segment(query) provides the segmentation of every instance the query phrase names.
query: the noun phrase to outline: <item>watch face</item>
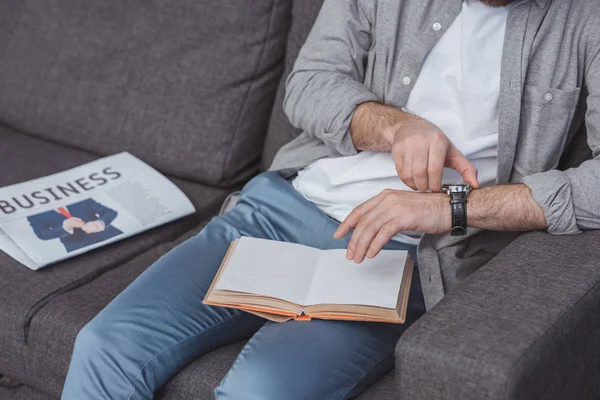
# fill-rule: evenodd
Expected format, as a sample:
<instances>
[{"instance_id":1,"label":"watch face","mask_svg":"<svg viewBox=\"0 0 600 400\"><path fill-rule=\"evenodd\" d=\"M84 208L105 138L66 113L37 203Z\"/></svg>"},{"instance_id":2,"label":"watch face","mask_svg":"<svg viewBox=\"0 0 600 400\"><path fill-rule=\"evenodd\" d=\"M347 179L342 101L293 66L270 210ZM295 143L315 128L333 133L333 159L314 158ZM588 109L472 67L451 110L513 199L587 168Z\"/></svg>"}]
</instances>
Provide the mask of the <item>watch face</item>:
<instances>
[{"instance_id":1,"label":"watch face","mask_svg":"<svg viewBox=\"0 0 600 400\"><path fill-rule=\"evenodd\" d=\"M460 183L458 184L449 184L443 185L441 191L448 194L457 193L464 193L468 194L471 190L471 185L467 183Z\"/></svg>"}]
</instances>

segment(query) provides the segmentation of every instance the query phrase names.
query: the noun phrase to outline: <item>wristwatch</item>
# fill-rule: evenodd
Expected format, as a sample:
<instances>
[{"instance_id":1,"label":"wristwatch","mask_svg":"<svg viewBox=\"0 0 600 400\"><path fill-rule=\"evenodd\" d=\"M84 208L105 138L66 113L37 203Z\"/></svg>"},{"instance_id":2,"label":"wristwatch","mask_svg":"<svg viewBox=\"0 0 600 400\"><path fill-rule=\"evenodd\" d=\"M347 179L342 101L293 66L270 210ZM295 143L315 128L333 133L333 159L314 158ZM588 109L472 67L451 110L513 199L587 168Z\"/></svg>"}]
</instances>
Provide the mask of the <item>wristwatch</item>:
<instances>
[{"instance_id":1,"label":"wristwatch","mask_svg":"<svg viewBox=\"0 0 600 400\"><path fill-rule=\"evenodd\" d=\"M471 185L467 183L460 183L458 184L449 184L443 185L441 191L449 195L450 199L452 218L452 228L450 232L451 236L462 236L467 234L467 197L471 190Z\"/></svg>"}]
</instances>

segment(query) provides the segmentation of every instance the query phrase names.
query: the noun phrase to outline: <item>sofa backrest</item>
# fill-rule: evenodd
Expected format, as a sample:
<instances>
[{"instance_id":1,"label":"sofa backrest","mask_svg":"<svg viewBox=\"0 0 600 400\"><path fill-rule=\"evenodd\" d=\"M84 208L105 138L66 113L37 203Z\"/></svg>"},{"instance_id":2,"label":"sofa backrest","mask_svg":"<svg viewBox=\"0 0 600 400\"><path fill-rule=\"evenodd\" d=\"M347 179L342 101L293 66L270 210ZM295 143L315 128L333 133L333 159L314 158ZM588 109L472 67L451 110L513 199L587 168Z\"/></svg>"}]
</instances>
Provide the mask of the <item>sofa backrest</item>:
<instances>
[{"instance_id":1,"label":"sofa backrest","mask_svg":"<svg viewBox=\"0 0 600 400\"><path fill-rule=\"evenodd\" d=\"M285 81L292 69L301 47L305 42L318 14L324 0L293 0L292 22L287 42L287 49L285 59L285 69L279 84L275 101L271 115L263 152L263 156L261 165L264 170L268 169L275 155L279 148L299 135L301 131L293 127L284 113L283 108L283 102L285 91Z\"/></svg>"},{"instance_id":2,"label":"sofa backrest","mask_svg":"<svg viewBox=\"0 0 600 400\"><path fill-rule=\"evenodd\" d=\"M129 0L107 1L73 0L7 0L0 2L0 122L23 132L102 155L128 150L162 171L184 179L220 186L233 185L250 177L258 168L272 104L282 71L292 4L289 0L179 0Z\"/></svg>"}]
</instances>

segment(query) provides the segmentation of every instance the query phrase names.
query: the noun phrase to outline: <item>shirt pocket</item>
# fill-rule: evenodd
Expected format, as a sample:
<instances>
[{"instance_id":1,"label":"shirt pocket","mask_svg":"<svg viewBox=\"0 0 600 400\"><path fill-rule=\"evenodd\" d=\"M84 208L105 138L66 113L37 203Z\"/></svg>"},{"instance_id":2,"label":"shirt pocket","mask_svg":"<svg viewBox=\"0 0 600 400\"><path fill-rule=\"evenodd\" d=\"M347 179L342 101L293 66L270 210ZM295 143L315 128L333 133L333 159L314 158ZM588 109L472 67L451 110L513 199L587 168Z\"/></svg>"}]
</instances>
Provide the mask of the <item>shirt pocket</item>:
<instances>
[{"instance_id":1,"label":"shirt pocket","mask_svg":"<svg viewBox=\"0 0 600 400\"><path fill-rule=\"evenodd\" d=\"M570 127L581 92L580 88L566 89L556 89L526 85L523 94L520 128L517 143L515 161L515 169L523 175L546 171L556 168L562 155Z\"/></svg>"}]
</instances>

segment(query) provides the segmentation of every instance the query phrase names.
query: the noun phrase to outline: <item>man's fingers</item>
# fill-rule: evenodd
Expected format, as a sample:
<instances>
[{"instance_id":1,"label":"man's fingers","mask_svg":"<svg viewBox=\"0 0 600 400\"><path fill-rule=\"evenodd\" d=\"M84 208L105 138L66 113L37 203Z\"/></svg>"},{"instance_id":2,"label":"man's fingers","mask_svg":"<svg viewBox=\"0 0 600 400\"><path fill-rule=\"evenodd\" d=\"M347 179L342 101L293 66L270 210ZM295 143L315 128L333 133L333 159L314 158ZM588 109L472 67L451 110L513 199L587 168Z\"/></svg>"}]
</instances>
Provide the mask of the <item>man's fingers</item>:
<instances>
[{"instance_id":1,"label":"man's fingers","mask_svg":"<svg viewBox=\"0 0 600 400\"><path fill-rule=\"evenodd\" d=\"M351 242L354 242L350 245L354 250L354 255L353 260L357 263L361 263L367 254L367 251L370 247L373 240L378 233L381 227L387 223L392 218L386 211L381 209L382 207L378 206L362 219L354 233Z\"/></svg>"},{"instance_id":2,"label":"man's fingers","mask_svg":"<svg viewBox=\"0 0 600 400\"><path fill-rule=\"evenodd\" d=\"M429 189L433 192L438 192L441 190L443 177L443 170L446 159L447 147L442 143L435 143L429 148L428 169L428 177Z\"/></svg>"},{"instance_id":3,"label":"man's fingers","mask_svg":"<svg viewBox=\"0 0 600 400\"><path fill-rule=\"evenodd\" d=\"M474 166L472 169L465 170L462 174L464 181L470 183L473 188L475 188L475 189L479 187L478 178L478 172L477 170Z\"/></svg>"},{"instance_id":4,"label":"man's fingers","mask_svg":"<svg viewBox=\"0 0 600 400\"><path fill-rule=\"evenodd\" d=\"M426 147L420 149L413 154L412 170L414 184L418 191L426 191L429 189L428 176L429 148L426 145Z\"/></svg>"},{"instance_id":5,"label":"man's fingers","mask_svg":"<svg viewBox=\"0 0 600 400\"><path fill-rule=\"evenodd\" d=\"M374 198L381 197L377 200L379 200L374 206L361 216L360 220L355 224L355 228L350 239L347 249L346 256L348 260L357 260L357 250L359 241L362 237L365 229L369 226L370 222L378 216L377 208L386 197L385 192ZM363 251L366 252L366 249Z\"/></svg>"},{"instance_id":6,"label":"man's fingers","mask_svg":"<svg viewBox=\"0 0 600 400\"><path fill-rule=\"evenodd\" d=\"M417 190L414 180L413 175L413 157L412 153L405 153L401 159L402 163L400 167L396 166L397 171L400 178L407 186L414 190Z\"/></svg>"},{"instance_id":7,"label":"man's fingers","mask_svg":"<svg viewBox=\"0 0 600 400\"><path fill-rule=\"evenodd\" d=\"M446 166L455 170L460 173L464 181L470 183L474 188L478 188L477 170L469 160L457 149L453 146L448 153L447 162Z\"/></svg>"},{"instance_id":8,"label":"man's fingers","mask_svg":"<svg viewBox=\"0 0 600 400\"><path fill-rule=\"evenodd\" d=\"M378 233L372 241L369 248L367 252L367 258L374 258L391 239L391 238L401 230L397 227L397 223L394 221L389 221L379 229Z\"/></svg>"},{"instance_id":9,"label":"man's fingers","mask_svg":"<svg viewBox=\"0 0 600 400\"><path fill-rule=\"evenodd\" d=\"M384 191L376 196L368 200L357 207L347 216L334 233L334 238L338 239L346 236L352 228L356 227L361 218L370 210L382 201L388 191Z\"/></svg>"}]
</instances>

